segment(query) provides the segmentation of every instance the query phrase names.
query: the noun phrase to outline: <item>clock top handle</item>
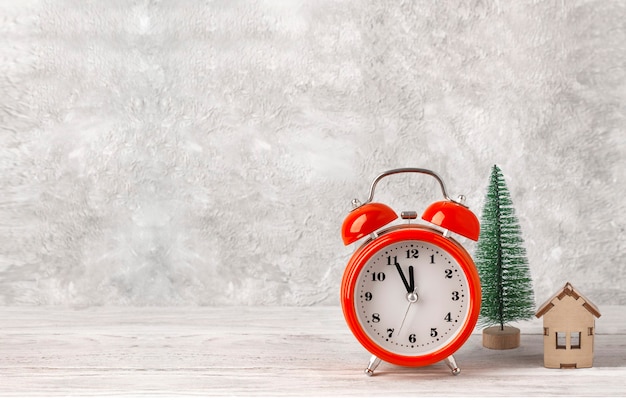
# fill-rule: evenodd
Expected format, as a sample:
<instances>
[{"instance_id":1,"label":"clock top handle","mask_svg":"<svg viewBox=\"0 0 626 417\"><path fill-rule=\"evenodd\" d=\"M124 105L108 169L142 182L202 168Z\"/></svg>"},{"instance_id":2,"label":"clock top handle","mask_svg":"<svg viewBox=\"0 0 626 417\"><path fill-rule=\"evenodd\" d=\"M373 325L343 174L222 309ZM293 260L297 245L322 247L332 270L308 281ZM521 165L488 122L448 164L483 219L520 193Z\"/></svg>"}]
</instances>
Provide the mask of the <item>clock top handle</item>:
<instances>
[{"instance_id":1,"label":"clock top handle","mask_svg":"<svg viewBox=\"0 0 626 417\"><path fill-rule=\"evenodd\" d=\"M435 178L438 182L441 188L444 198L451 201L451 198L448 196L445 185L441 177L434 172L430 170L421 168L398 168L385 171L378 175L374 180L371 185L368 198L363 204L371 203L373 201L375 188L379 181L385 177L396 174L405 173L417 173L429 175Z\"/></svg>"}]
</instances>

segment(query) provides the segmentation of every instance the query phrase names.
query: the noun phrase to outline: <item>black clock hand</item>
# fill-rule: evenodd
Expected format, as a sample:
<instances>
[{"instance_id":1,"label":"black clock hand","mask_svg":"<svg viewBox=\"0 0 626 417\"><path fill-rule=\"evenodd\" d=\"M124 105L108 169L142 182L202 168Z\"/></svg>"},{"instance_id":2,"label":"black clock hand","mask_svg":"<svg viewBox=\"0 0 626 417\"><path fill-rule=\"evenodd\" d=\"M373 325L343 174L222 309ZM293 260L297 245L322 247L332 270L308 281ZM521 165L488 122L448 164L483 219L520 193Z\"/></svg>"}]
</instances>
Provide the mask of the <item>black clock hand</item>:
<instances>
[{"instance_id":1,"label":"black clock hand","mask_svg":"<svg viewBox=\"0 0 626 417\"><path fill-rule=\"evenodd\" d=\"M414 274L414 270L413 266L409 266L409 289L409 293L413 293L415 290Z\"/></svg>"},{"instance_id":2,"label":"black clock hand","mask_svg":"<svg viewBox=\"0 0 626 417\"><path fill-rule=\"evenodd\" d=\"M408 293L409 293L413 292L410 285L409 284L406 279L399 264L397 262L395 265L399 273L405 287Z\"/></svg>"}]
</instances>

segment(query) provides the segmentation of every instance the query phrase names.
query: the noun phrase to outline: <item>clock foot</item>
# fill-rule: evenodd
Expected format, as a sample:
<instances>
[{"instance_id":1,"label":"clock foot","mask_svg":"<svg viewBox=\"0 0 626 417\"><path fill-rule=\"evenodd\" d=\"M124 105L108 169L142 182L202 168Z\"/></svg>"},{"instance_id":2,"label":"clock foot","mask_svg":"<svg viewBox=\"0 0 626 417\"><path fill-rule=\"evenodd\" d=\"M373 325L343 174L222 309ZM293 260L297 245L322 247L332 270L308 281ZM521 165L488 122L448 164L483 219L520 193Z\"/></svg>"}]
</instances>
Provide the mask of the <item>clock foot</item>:
<instances>
[{"instance_id":1,"label":"clock foot","mask_svg":"<svg viewBox=\"0 0 626 417\"><path fill-rule=\"evenodd\" d=\"M382 360L376 357L377 356L372 356L365 371L366 375L371 376L373 375L376 368L377 368L381 361Z\"/></svg>"},{"instance_id":2,"label":"clock foot","mask_svg":"<svg viewBox=\"0 0 626 417\"><path fill-rule=\"evenodd\" d=\"M455 360L453 356L450 356L443 361L447 364L446 365L451 369L452 374L456 376L457 375L461 372L460 368L457 365Z\"/></svg>"}]
</instances>

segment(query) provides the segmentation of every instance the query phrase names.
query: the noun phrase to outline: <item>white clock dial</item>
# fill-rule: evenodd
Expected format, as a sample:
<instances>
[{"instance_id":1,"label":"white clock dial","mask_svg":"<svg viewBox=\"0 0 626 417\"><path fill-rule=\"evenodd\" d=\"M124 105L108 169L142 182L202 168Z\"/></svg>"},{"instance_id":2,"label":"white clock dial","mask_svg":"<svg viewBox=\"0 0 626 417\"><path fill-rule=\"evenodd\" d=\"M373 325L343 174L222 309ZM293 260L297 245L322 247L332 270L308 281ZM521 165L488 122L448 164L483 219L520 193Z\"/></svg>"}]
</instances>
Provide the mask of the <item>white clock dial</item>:
<instances>
[{"instance_id":1,"label":"white clock dial","mask_svg":"<svg viewBox=\"0 0 626 417\"><path fill-rule=\"evenodd\" d=\"M457 260L443 249L431 243L418 240L407 240L386 246L371 257L362 269L354 290L355 310L360 324L372 341L387 351L404 356L419 356L434 352L446 346L461 330L468 317L470 298L467 279Z\"/></svg>"}]
</instances>

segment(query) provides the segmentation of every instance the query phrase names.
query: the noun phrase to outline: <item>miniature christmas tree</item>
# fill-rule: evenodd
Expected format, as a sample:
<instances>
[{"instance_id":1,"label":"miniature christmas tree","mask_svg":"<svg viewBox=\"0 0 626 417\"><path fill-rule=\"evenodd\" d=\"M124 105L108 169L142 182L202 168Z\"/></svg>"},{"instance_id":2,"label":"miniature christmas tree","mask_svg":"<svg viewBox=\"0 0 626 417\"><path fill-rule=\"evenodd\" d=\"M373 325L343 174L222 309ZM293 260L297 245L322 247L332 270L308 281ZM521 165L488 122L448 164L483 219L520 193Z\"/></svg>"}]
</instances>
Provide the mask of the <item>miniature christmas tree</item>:
<instances>
[{"instance_id":1,"label":"miniature christmas tree","mask_svg":"<svg viewBox=\"0 0 626 417\"><path fill-rule=\"evenodd\" d=\"M477 268L481 279L482 299L479 324L483 326L493 326L483 330L483 346L494 349L506 349L519 347L519 329L505 325L510 322L531 319L534 315L534 295L529 267L520 228L503 174L495 164L492 169L481 220L481 229L475 256Z\"/></svg>"}]
</instances>

